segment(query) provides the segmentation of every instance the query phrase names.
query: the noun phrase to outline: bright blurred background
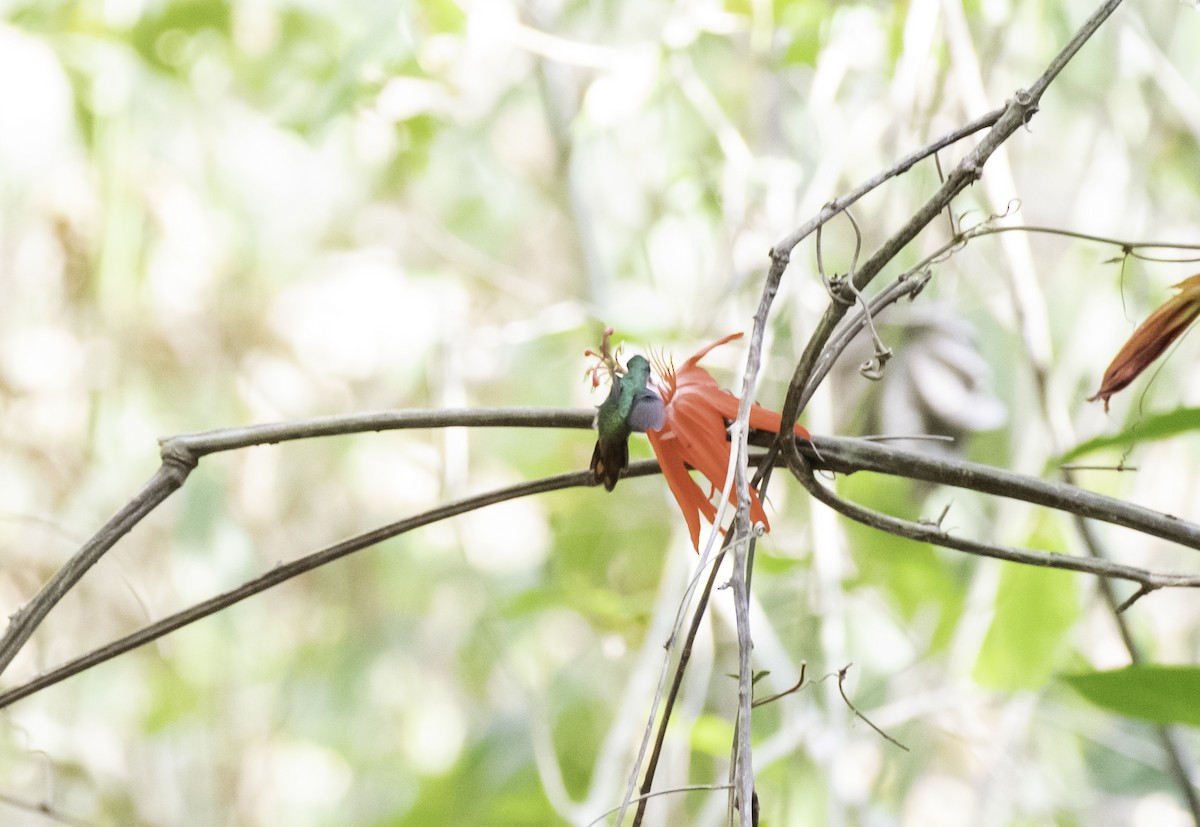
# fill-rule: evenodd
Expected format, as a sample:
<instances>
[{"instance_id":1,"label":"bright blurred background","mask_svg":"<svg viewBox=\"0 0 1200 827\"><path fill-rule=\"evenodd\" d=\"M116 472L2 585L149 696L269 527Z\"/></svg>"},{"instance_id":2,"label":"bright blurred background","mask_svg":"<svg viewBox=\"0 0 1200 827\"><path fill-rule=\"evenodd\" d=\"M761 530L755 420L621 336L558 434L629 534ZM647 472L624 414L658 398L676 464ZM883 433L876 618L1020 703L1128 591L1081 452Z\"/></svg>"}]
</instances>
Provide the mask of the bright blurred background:
<instances>
[{"instance_id":1,"label":"bright blurred background","mask_svg":"<svg viewBox=\"0 0 1200 827\"><path fill-rule=\"evenodd\" d=\"M11 613L154 472L161 435L391 407L595 406L582 355L609 323L630 352L689 353L752 322L771 246L836 195L1029 85L1092 9L1092 2L723 0L604 2L244 0L0 0L0 610ZM16 704L0 718L0 819L4 824L269 825L588 824L619 802L656 682L669 623L695 556L662 480L648 478L499 505L363 551ZM1129 660L1091 579L978 561L841 524L778 474L769 495L773 532L760 546L755 577L755 665L771 692L852 665L845 688L859 709L912 750L903 753L853 718L831 678L757 712L754 731L763 825L1171 825L1189 823L1151 728L1093 710L1055 679L1070 670L1121 666ZM959 454L1039 476L1074 442L1200 400L1190 378L1200 343L1184 340L1159 375L1116 398L1111 415L1085 402L1121 341L1196 266L1114 261L1117 246L1008 233L980 240L938 265L924 295L879 321L897 355L880 385L861 378L850 355L804 418L816 433L955 433ZM112 551L55 610L5 677L9 686L299 555L470 492L587 466L588 433L454 430L296 442L205 459L186 486ZM954 209L965 227L1012 208L1006 223L1044 225L1129 240L1200 241L1200 16L1191 5L1164 0L1123 6L1051 88L1030 127L1016 135ZM736 648L729 594L719 592L699 639L656 787L724 783L736 695ZM841 481L842 492L910 519L950 510L946 526L981 539L1080 553L1071 521L1017 504L868 476ZM775 408L824 302L811 240L797 249L772 314L759 400ZM1198 520L1196 440L1184 437L1136 450L1137 474L1084 472L1082 484ZM1156 663L1200 660L1200 610L1193 594L1158 593L1129 612L1135 637ZM934 190L939 173L926 162L854 207L868 254ZM726 794L716 790L655 799L647 824L722 824ZM1191 556L1126 532L1101 530L1121 561L1194 570ZM843 273L853 261L854 232L840 219L825 230L825 267ZM705 361L727 387L737 387L745 350L734 344ZM909 267L949 237L945 220L932 226L896 264Z\"/></svg>"}]
</instances>

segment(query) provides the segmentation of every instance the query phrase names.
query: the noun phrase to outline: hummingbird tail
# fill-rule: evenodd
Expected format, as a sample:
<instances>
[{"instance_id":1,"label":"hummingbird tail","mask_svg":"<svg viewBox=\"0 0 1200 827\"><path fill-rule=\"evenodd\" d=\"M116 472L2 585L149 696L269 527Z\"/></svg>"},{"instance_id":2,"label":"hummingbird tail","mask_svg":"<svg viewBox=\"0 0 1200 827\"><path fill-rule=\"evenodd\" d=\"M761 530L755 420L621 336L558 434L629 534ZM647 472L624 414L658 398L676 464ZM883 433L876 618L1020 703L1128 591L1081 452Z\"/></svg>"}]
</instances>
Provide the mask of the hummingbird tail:
<instances>
[{"instance_id":1,"label":"hummingbird tail","mask_svg":"<svg viewBox=\"0 0 1200 827\"><path fill-rule=\"evenodd\" d=\"M615 487L621 474L628 467L628 447L626 441L620 441L608 451L602 450L601 444L598 440L593 453L590 468L596 478L602 482L607 491L611 492Z\"/></svg>"}]
</instances>

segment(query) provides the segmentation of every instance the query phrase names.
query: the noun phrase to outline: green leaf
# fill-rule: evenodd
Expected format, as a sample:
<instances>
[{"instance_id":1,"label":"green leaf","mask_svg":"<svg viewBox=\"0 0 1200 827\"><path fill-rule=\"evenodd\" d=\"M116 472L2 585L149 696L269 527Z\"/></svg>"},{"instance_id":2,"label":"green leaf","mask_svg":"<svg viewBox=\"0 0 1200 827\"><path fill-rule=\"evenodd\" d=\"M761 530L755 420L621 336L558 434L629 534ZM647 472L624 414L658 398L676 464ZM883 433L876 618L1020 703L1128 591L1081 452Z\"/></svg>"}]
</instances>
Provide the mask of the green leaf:
<instances>
[{"instance_id":1,"label":"green leaf","mask_svg":"<svg viewBox=\"0 0 1200 827\"><path fill-rule=\"evenodd\" d=\"M1200 430L1200 408L1182 408L1138 419L1126 429L1115 434L1099 436L1083 442L1060 457L1057 464L1070 462L1080 457L1102 450L1112 448L1127 449L1139 443L1165 439L1192 431Z\"/></svg>"},{"instance_id":2,"label":"green leaf","mask_svg":"<svg viewBox=\"0 0 1200 827\"><path fill-rule=\"evenodd\" d=\"M1078 617L1078 599L1075 575L1069 572L1018 565L1008 565L1003 568L995 605L995 613L975 664L973 677L981 685L1006 690L1037 689L1048 681L1065 649L1064 636ZM1043 526L1042 530L1035 531L1030 543L1035 547L1052 549L1062 542Z\"/></svg>"},{"instance_id":3,"label":"green leaf","mask_svg":"<svg viewBox=\"0 0 1200 827\"><path fill-rule=\"evenodd\" d=\"M1110 671L1083 673L1064 676L1062 680L1093 704L1125 716L1164 724L1176 722L1200 727L1200 667L1159 665L1142 665Z\"/></svg>"}]
</instances>

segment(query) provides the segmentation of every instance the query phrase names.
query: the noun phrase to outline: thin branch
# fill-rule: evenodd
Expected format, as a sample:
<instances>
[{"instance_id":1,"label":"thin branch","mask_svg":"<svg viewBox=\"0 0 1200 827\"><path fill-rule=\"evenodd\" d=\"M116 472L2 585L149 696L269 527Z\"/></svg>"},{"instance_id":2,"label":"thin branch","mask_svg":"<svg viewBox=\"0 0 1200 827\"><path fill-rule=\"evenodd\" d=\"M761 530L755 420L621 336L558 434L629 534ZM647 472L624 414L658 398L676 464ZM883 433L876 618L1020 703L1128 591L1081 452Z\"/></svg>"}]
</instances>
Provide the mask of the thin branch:
<instances>
[{"instance_id":1,"label":"thin branch","mask_svg":"<svg viewBox=\"0 0 1200 827\"><path fill-rule=\"evenodd\" d=\"M962 127L947 134L905 157L888 169L868 179L845 195L831 201L806 223L774 245L769 254L771 261L760 301L760 314L764 308L769 310L795 247L815 231L869 193L891 179L905 173L917 163L979 131L994 127L1007 110L1003 108L991 111ZM812 350L814 360L840 317L829 319L829 311L811 338L797 370L797 374ZM784 426L781 430L781 438L794 442L794 433L789 427L798 420L802 407L798 406L792 411L785 405L783 410ZM782 430L789 430L790 437L783 435ZM810 368L805 368L804 376L809 374Z\"/></svg>"},{"instance_id":2,"label":"thin branch","mask_svg":"<svg viewBox=\"0 0 1200 827\"><path fill-rule=\"evenodd\" d=\"M1129 241L1065 229L1032 225L1007 225L986 228L980 231L978 235L985 235L1018 232L1061 236L1078 240L1090 241L1117 247L1126 252L1131 252L1141 249L1167 249L1200 251L1200 244L1196 243L1145 241ZM1188 259L1184 262L1194 261L1196 259Z\"/></svg>"},{"instance_id":3,"label":"thin branch","mask_svg":"<svg viewBox=\"0 0 1200 827\"><path fill-rule=\"evenodd\" d=\"M838 198L825 205L817 215L777 243L772 251L772 258L779 256L785 259L797 245L825 223L884 183L909 171L914 165L944 149L976 133L994 126L1006 110L1001 108L989 112L961 127L948 133L905 157L889 168L868 179L845 195Z\"/></svg>"},{"instance_id":4,"label":"thin branch","mask_svg":"<svg viewBox=\"0 0 1200 827\"><path fill-rule=\"evenodd\" d=\"M1048 68L1030 88L1027 93L1035 104L1048 87L1075 55L1120 4L1122 0L1106 0L1081 27L1074 36L1055 57Z\"/></svg>"},{"instance_id":5,"label":"thin branch","mask_svg":"<svg viewBox=\"0 0 1200 827\"><path fill-rule=\"evenodd\" d=\"M789 688L762 699L758 699L753 702L754 707L762 706L771 703L796 692L805 687L807 665L807 661L802 661L799 678L795 684Z\"/></svg>"},{"instance_id":6,"label":"thin branch","mask_svg":"<svg viewBox=\"0 0 1200 827\"><path fill-rule=\"evenodd\" d=\"M735 729L735 755L732 768L734 790L731 795L739 804L739 822L742 827L752 827L755 795L751 743L751 723L753 692L751 657L753 647L749 614L749 587L753 554L753 537L762 527L750 525L749 436L749 416L756 394L757 378L761 366L762 346L770 310L775 294L773 289L766 289L763 294L754 317L737 416L730 428L730 437L737 494L737 506L732 534L733 568L730 582L733 594L739 651L738 710Z\"/></svg>"},{"instance_id":7,"label":"thin branch","mask_svg":"<svg viewBox=\"0 0 1200 827\"><path fill-rule=\"evenodd\" d=\"M647 762L639 797L629 801L638 800L638 806L632 823L633 827L640 827L645 814L646 802L652 786L665 741L666 731L681 688L686 669L691 657L693 646L703 618L732 534L726 534L725 543L713 561L709 576L698 600L676 667L671 686L664 702L662 715L658 724L653 747ZM617 825L622 820L618 816Z\"/></svg>"},{"instance_id":8,"label":"thin branch","mask_svg":"<svg viewBox=\"0 0 1200 827\"><path fill-rule=\"evenodd\" d=\"M61 813L46 803L34 803L0 792L0 804L39 815L48 820L73 827L94 827L94 823Z\"/></svg>"},{"instance_id":9,"label":"thin branch","mask_svg":"<svg viewBox=\"0 0 1200 827\"><path fill-rule=\"evenodd\" d=\"M755 397L754 390L761 359L761 346L770 309L793 250L803 239L867 194L889 180L906 172L917 163L979 131L994 126L1006 111L999 108L934 141L906 157L896 164L864 182L849 193L829 203L812 219L775 245L770 252L771 264L756 313L737 419L731 429L731 441L737 453L737 484L739 495L739 507L734 534L740 539L749 536L748 489L746 466L749 407ZM739 668L739 714L749 723L752 688L749 684L749 654L744 651ZM749 768L749 726L744 736L745 768L739 788L744 802L748 786L752 788L752 774ZM751 575L746 567L734 563L735 605L739 591L744 591L748 602L748 585L742 582ZM747 611L745 628L739 615L739 646L750 647ZM794 442L792 426L798 417L798 410L795 416L783 418ZM755 481L769 479L771 460L768 458L765 474L756 475ZM743 823L747 816L743 807Z\"/></svg>"},{"instance_id":10,"label":"thin branch","mask_svg":"<svg viewBox=\"0 0 1200 827\"><path fill-rule=\"evenodd\" d=\"M1120 616L1135 603L1155 590L1155 589L1143 584L1127 598L1113 609L1115 615Z\"/></svg>"},{"instance_id":11,"label":"thin branch","mask_svg":"<svg viewBox=\"0 0 1200 827\"><path fill-rule=\"evenodd\" d=\"M9 624L0 640L0 675L6 669L51 610L101 557L139 522L182 485L194 464L190 466L174 457L164 456L163 463L138 494L124 506L53 575L32 599L11 616Z\"/></svg>"},{"instance_id":12,"label":"thin branch","mask_svg":"<svg viewBox=\"0 0 1200 827\"><path fill-rule=\"evenodd\" d=\"M805 407L817 388L832 369L838 358L860 332L866 328L868 318L872 315L878 315L881 311L905 297L913 299L922 291L932 277L931 273L923 267L903 273L890 285L869 301L866 308L859 306L853 315L835 330L801 396L801 408ZM778 453L780 443L777 439L772 441L765 461L760 464L752 484L764 486Z\"/></svg>"},{"instance_id":13,"label":"thin branch","mask_svg":"<svg viewBox=\"0 0 1200 827\"><path fill-rule=\"evenodd\" d=\"M751 656L753 647L749 623L749 592L747 582L747 573L750 541L748 489L745 472L741 471L739 490L743 499L739 502L735 524L733 545L734 561L731 582L733 593L739 651L738 711L735 729L735 758L731 771L734 775L734 799L738 807L740 827L753 827L753 808L751 804L755 798L751 743L752 681Z\"/></svg>"},{"instance_id":14,"label":"thin branch","mask_svg":"<svg viewBox=\"0 0 1200 827\"><path fill-rule=\"evenodd\" d=\"M914 452L861 439L817 436L804 449L806 457L818 467L841 472L872 471L973 490L1101 519L1200 550L1200 526L1068 484L1045 481L957 459L936 459ZM1020 563L1084 571L1103 576L1131 576L1126 579L1155 581L1154 589L1166 586L1192 586L1200 584L1200 576L1166 575L1114 565L1089 568L1088 560L1016 549L1008 557L981 543L976 548L954 538L940 544L936 527L917 523L906 523L920 533L918 539ZM681 684L691 646L716 575L714 568L693 620L658 729L655 747L648 763L642 790L649 791L676 695ZM751 462L770 470L763 457L751 456ZM642 807L633 824L641 824ZM890 526L876 526L890 532Z\"/></svg>"},{"instance_id":15,"label":"thin branch","mask_svg":"<svg viewBox=\"0 0 1200 827\"><path fill-rule=\"evenodd\" d=\"M1028 90L1018 92L1009 100L984 137L947 175L944 183L926 203L872 255L854 275L853 285L861 290L875 278L881 270L950 204L953 199L981 176L983 167L994 152L1019 129L1026 125L1037 111L1041 96L1052 81L1120 4L1122 0L1106 0L1080 28ZM795 369L782 410L783 426L780 432L780 441L794 447L796 440L792 427L801 414L800 397L830 336L847 309L836 302L830 302ZM768 282L776 269L774 260ZM784 256L790 254L791 247L787 247Z\"/></svg>"},{"instance_id":16,"label":"thin branch","mask_svg":"<svg viewBox=\"0 0 1200 827\"><path fill-rule=\"evenodd\" d=\"M1020 500L1119 525L1192 548L1200 549L1200 525L1063 483L1041 480L961 460L935 459L907 450L858 439L815 436L808 455L817 466L844 473L866 470L959 487ZM410 427L428 427L433 423L589 428L592 412L585 409L485 409L474 411L415 411L360 415L185 435L164 441L164 454L174 455L173 445L204 453L290 439ZM586 471L509 488L420 515L303 558L72 661L24 685L0 695L0 708L50 685L262 591L278 582L329 561L316 555L332 555L328 560L352 551L411 528L480 505L463 505L494 496L504 498L571 485L591 484ZM110 547L128 528L170 493L157 475L140 494L78 552L68 567L90 549ZM656 473L657 463L648 461L630 464L630 477ZM1048 562L1037 556L1017 561L1050 566L1073 558L1048 554ZM1173 583L1149 581L1139 569L1129 579L1159 587ZM1111 570L1094 570L1096 574L1122 576ZM761 465L762 456L750 459Z\"/></svg>"},{"instance_id":17,"label":"thin branch","mask_svg":"<svg viewBox=\"0 0 1200 827\"><path fill-rule=\"evenodd\" d=\"M638 802L640 806L649 799L661 796L696 791L716 791L730 789L730 785L722 784L698 784L696 785L687 785L654 792L644 792L634 797L631 801ZM605 818L618 812L620 808L614 807L600 815L588 824L588 827L593 827Z\"/></svg>"},{"instance_id":18,"label":"thin branch","mask_svg":"<svg viewBox=\"0 0 1200 827\"><path fill-rule=\"evenodd\" d=\"M683 626L685 616L718 537L722 537L720 550L713 564L708 582L693 615L693 622L688 635L686 657L682 656L676 667L670 698L659 723L651 764L647 769L642 784L642 792L648 792L652 784L666 729L690 654L690 648L700 621L706 610L714 579L734 533L720 530L735 481L735 468L737 463L736 440L731 440L730 457L725 480L719 498L720 502L705 544L699 555L694 574L690 579L681 599L670 637L664 645L666 651L659 684L651 703L646 725L630 775L622 803L619 807L615 824L619 827L633 799L633 795L654 728L660 705L663 701L671 655ZM639 824L644 814L645 805L643 801L638 808L634 824Z\"/></svg>"},{"instance_id":19,"label":"thin branch","mask_svg":"<svg viewBox=\"0 0 1200 827\"><path fill-rule=\"evenodd\" d=\"M935 262L943 260L975 238L1006 232L1020 231L1056 235L1118 246L1127 253L1135 255L1132 251L1141 248L1200 249L1200 244L1191 244L1164 242L1134 242L1054 228L1031 226L993 227L992 220L1003 216L991 216L984 223L957 233L946 242L900 276L870 301L869 314L876 314L905 295L915 298L932 277L929 267ZM865 328L867 319L860 307L850 318L839 323L819 355L818 360L799 397L800 410L805 408L816 390L853 339ZM1189 260L1172 259L1172 263L1181 263ZM843 305L848 303L834 299ZM1137 256L1146 260L1150 257Z\"/></svg>"},{"instance_id":20,"label":"thin branch","mask_svg":"<svg viewBox=\"0 0 1200 827\"><path fill-rule=\"evenodd\" d=\"M1191 764L1184 759L1184 750L1177 727L1159 725L1155 729L1167 757L1170 773L1175 780L1187 802L1194 824L1200 827L1200 802L1195 785L1191 780L1190 770Z\"/></svg>"},{"instance_id":21,"label":"thin branch","mask_svg":"<svg viewBox=\"0 0 1200 827\"><path fill-rule=\"evenodd\" d=\"M866 440L841 437L813 437L811 448L804 446L802 450L816 467L843 473L870 471L956 487L1027 502L1125 527L1200 551L1200 525L1141 506L1099 494L1062 482L1043 480L964 460L937 458L902 448Z\"/></svg>"},{"instance_id":22,"label":"thin branch","mask_svg":"<svg viewBox=\"0 0 1200 827\"><path fill-rule=\"evenodd\" d=\"M962 127L952 131L910 154L889 168L868 179L845 195L831 201L806 223L775 244L769 252L771 261L760 301L760 314L765 307L768 311L778 290L783 275L790 261L791 253L798 244L860 199L888 181L905 173L919 162L980 131L994 127L1007 110L1003 108L991 111ZM824 333L819 330L810 340L810 345L819 338L822 344L834 327L832 321ZM800 407L790 414L785 406L783 420L794 424L799 417Z\"/></svg>"},{"instance_id":23,"label":"thin branch","mask_svg":"<svg viewBox=\"0 0 1200 827\"><path fill-rule=\"evenodd\" d=\"M972 540L951 535L935 522L914 522L882 513L841 497L828 489L817 480L807 459L797 450L788 451L785 445L785 459L794 476L815 498L852 520L893 535L954 549L978 556L1049 568L1066 570L1131 581L1153 590L1166 587L1200 588L1200 574L1161 573L1093 558L1075 557Z\"/></svg>"},{"instance_id":24,"label":"thin branch","mask_svg":"<svg viewBox=\"0 0 1200 827\"><path fill-rule=\"evenodd\" d=\"M230 428L180 435L161 440L163 452L175 449L198 458L214 453L288 441L380 431L462 426L467 427L510 427L591 429L595 414L592 409L514 408L475 409L424 409L369 412L316 418L305 420Z\"/></svg>"},{"instance_id":25,"label":"thin branch","mask_svg":"<svg viewBox=\"0 0 1200 827\"><path fill-rule=\"evenodd\" d=\"M182 485L202 457L208 454L285 441L399 429L461 426L490 427L591 428L594 412L575 409L508 408L504 409L465 409L371 412L225 429L175 436L160 441L162 464L139 493L123 507L60 568L29 602L12 615L0 643L0 674L2 674L51 610L111 547Z\"/></svg>"},{"instance_id":26,"label":"thin branch","mask_svg":"<svg viewBox=\"0 0 1200 827\"><path fill-rule=\"evenodd\" d=\"M813 374L806 387L803 399L805 403L831 369L840 355L857 335L867 327L870 320L884 309L903 298L915 299L933 276L925 266L907 271L900 275L887 287L863 306L859 306L851 317L838 326L832 335ZM864 299L860 292L857 297Z\"/></svg>"},{"instance_id":27,"label":"thin branch","mask_svg":"<svg viewBox=\"0 0 1200 827\"><path fill-rule=\"evenodd\" d=\"M906 752L910 752L909 748L892 736L887 733L875 724L868 718L851 702L844 689L844 682L846 675L852 664L848 664L837 672L837 681L839 693L847 707L852 710L854 714L884 739Z\"/></svg>"},{"instance_id":28,"label":"thin branch","mask_svg":"<svg viewBox=\"0 0 1200 827\"><path fill-rule=\"evenodd\" d=\"M1174 727L1158 724L1154 729L1167 760L1169 772L1186 801L1196 827L1200 827L1200 798L1188 772L1192 762L1185 757L1184 748ZM1124 601L1119 602L1111 581L1101 578L1098 582L1099 590L1119 632L1132 664L1142 663L1143 656L1123 612L1129 603L1144 592L1140 589ZM1075 515L1074 522L1078 533L1089 553L1098 559L1109 559L1106 549L1088 519ZM1065 476L1069 482L1072 476L1068 472Z\"/></svg>"},{"instance_id":29,"label":"thin branch","mask_svg":"<svg viewBox=\"0 0 1200 827\"><path fill-rule=\"evenodd\" d=\"M386 525L283 564L237 587L149 625L134 633L68 662L57 668L26 683L0 694L0 709L76 674L157 639L198 620L230 607L248 598L342 557L423 526L490 505L525 496L573 487L595 485L590 471L579 471L526 482L449 503L418 515ZM641 476L656 473L658 469L656 462L649 460L631 464L628 476Z\"/></svg>"},{"instance_id":30,"label":"thin branch","mask_svg":"<svg viewBox=\"0 0 1200 827\"><path fill-rule=\"evenodd\" d=\"M1173 264L1191 264L1200 263L1200 257L1192 257L1182 258L1159 256L1153 256L1135 252L1131 252L1129 256L1145 262Z\"/></svg>"}]
</instances>

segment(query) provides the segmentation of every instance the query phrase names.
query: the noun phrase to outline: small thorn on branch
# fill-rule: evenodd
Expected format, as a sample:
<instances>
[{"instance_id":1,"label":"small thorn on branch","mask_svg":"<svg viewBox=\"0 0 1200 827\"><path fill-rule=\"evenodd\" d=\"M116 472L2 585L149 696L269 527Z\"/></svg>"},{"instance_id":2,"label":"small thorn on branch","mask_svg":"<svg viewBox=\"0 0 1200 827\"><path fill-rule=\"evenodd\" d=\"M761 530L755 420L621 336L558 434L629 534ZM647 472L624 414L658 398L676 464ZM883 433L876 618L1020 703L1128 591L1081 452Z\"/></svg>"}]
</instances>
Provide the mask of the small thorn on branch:
<instances>
[{"instance_id":1,"label":"small thorn on branch","mask_svg":"<svg viewBox=\"0 0 1200 827\"><path fill-rule=\"evenodd\" d=\"M1137 601L1156 590L1159 587L1146 584L1142 584L1130 597L1117 606L1115 611L1118 615L1123 613Z\"/></svg>"},{"instance_id":2,"label":"small thorn on branch","mask_svg":"<svg viewBox=\"0 0 1200 827\"><path fill-rule=\"evenodd\" d=\"M936 519L932 519L923 517L918 520L920 524L934 527L940 531L944 532L943 523L951 507L951 503L947 503L939 514Z\"/></svg>"}]
</instances>

